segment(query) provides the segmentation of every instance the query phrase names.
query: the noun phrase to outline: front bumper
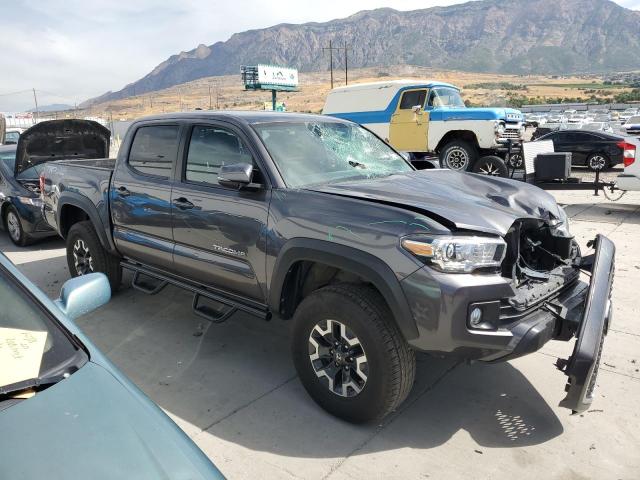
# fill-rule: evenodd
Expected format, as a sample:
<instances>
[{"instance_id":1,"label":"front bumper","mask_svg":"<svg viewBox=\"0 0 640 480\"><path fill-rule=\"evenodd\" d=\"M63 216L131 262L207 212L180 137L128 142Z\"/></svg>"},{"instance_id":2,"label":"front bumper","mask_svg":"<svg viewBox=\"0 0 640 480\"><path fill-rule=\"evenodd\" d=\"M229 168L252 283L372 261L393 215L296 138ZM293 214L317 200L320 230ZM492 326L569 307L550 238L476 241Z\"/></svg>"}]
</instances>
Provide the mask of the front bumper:
<instances>
[{"instance_id":1,"label":"front bumper","mask_svg":"<svg viewBox=\"0 0 640 480\"><path fill-rule=\"evenodd\" d=\"M572 355L566 360L560 360L557 365L569 378L565 390L568 395L560 402L560 406L571 409L575 413L584 412L592 402L598 370L602 352L604 339L608 331L612 317L611 295L614 273L615 246L611 241L602 235L597 235L595 242L595 253L592 271L592 276L584 307L584 311L577 335L577 339Z\"/></svg>"},{"instance_id":2,"label":"front bumper","mask_svg":"<svg viewBox=\"0 0 640 480\"><path fill-rule=\"evenodd\" d=\"M441 274L432 270L421 269L403 280L402 285L418 328L419 336L408 341L417 350L469 360L492 362L505 361L537 351L551 339L569 341L574 335L578 337L573 355L569 359L559 362L559 366L569 377L567 396L561 405L576 411L583 411L590 402L603 339L610 320L611 303L610 298L614 265L615 248L612 242L600 234L595 239L595 258L589 283L575 279L527 305L526 309L516 310L503 300L513 298L517 295L509 280L499 276ZM496 327L492 330L472 329L468 323L470 305L490 305L487 311L495 314L491 320Z\"/></svg>"}]
</instances>

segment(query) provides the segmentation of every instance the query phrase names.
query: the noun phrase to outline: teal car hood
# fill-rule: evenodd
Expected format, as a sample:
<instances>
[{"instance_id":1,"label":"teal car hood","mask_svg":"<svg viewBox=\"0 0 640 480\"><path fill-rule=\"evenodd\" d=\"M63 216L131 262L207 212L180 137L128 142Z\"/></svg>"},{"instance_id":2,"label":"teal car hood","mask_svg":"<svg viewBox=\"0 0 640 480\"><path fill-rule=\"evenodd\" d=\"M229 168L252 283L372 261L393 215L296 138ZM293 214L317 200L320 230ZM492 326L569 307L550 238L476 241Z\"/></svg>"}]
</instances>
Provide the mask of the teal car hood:
<instances>
[{"instance_id":1,"label":"teal car hood","mask_svg":"<svg viewBox=\"0 0 640 480\"><path fill-rule=\"evenodd\" d=\"M204 455L173 422L167 420L158 407L150 408L146 397L134 394L105 368L89 361L76 373L47 389L0 412L0 479L34 479L38 478L57 479L155 479L187 480L223 478Z\"/></svg>"},{"instance_id":2,"label":"teal car hood","mask_svg":"<svg viewBox=\"0 0 640 480\"><path fill-rule=\"evenodd\" d=\"M521 112L517 110L509 108L436 108L430 112L429 120L434 121L476 120L501 120L511 122L523 122L523 116Z\"/></svg>"}]
</instances>

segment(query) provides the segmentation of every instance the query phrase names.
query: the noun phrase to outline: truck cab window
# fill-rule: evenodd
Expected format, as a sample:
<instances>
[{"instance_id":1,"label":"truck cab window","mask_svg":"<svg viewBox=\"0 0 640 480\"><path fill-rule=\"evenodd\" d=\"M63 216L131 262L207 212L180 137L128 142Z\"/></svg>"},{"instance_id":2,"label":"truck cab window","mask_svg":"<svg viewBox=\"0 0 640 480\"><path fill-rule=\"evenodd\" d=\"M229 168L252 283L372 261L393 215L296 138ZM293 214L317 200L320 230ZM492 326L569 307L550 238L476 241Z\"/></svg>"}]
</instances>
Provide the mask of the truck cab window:
<instances>
[{"instance_id":1,"label":"truck cab window","mask_svg":"<svg viewBox=\"0 0 640 480\"><path fill-rule=\"evenodd\" d=\"M136 133L131 148L129 155L129 165L137 172L147 175L151 175L164 178L169 178L173 162L176 160L179 140L179 127L176 125L148 126L139 128Z\"/></svg>"},{"instance_id":2,"label":"truck cab window","mask_svg":"<svg viewBox=\"0 0 640 480\"><path fill-rule=\"evenodd\" d=\"M253 164L252 156L243 141L231 131L217 127L209 126L194 126L190 139L185 172L185 179L188 181L218 185L217 177L221 166L242 163Z\"/></svg>"},{"instance_id":3,"label":"truck cab window","mask_svg":"<svg viewBox=\"0 0 640 480\"><path fill-rule=\"evenodd\" d=\"M432 89L429 96L428 107L466 107L458 91L452 88L446 87L437 87Z\"/></svg>"},{"instance_id":4,"label":"truck cab window","mask_svg":"<svg viewBox=\"0 0 640 480\"><path fill-rule=\"evenodd\" d=\"M406 91L403 93L399 108L402 110L411 109L415 106L419 106L423 107L425 102L427 90L423 89L419 90Z\"/></svg>"}]
</instances>

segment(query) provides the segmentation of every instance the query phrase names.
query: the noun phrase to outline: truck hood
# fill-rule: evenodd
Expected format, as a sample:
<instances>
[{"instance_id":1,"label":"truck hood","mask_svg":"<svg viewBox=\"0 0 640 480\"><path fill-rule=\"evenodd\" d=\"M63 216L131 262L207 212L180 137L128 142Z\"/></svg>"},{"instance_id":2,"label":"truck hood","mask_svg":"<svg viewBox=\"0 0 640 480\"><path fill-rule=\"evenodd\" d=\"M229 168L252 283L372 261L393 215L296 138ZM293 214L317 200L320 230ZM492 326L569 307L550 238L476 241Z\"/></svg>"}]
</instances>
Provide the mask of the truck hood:
<instances>
[{"instance_id":1,"label":"truck hood","mask_svg":"<svg viewBox=\"0 0 640 480\"><path fill-rule=\"evenodd\" d=\"M467 173L461 173L449 170L422 170L370 180L345 182L312 187L310 190L334 195L338 195L376 202L399 208L409 209L434 219L448 228L476 231L504 236L516 219L533 218L549 221L561 218L562 214L554 198L546 192L532 185L513 180Z\"/></svg>"},{"instance_id":2,"label":"truck hood","mask_svg":"<svg viewBox=\"0 0 640 480\"><path fill-rule=\"evenodd\" d=\"M223 477L200 451L176 425L154 407L149 407L138 397L132 394L109 372L99 365L89 362L73 375L28 399L6 409L0 414L0 431L5 432L0 440L0 449L3 457L1 469L3 478L36 478L103 479L110 478L211 480Z\"/></svg>"},{"instance_id":3,"label":"truck hood","mask_svg":"<svg viewBox=\"0 0 640 480\"><path fill-rule=\"evenodd\" d=\"M517 110L509 108L438 108L430 112L429 120L431 121L490 120L501 120L511 122L523 122L523 116L521 112Z\"/></svg>"},{"instance_id":4,"label":"truck hood","mask_svg":"<svg viewBox=\"0 0 640 480\"><path fill-rule=\"evenodd\" d=\"M19 139L17 146L14 174L17 175L27 169L46 162L64 159L74 159L105 158L109 156L110 132L106 127L94 121L75 119L65 119L40 122L23 132Z\"/></svg>"}]
</instances>

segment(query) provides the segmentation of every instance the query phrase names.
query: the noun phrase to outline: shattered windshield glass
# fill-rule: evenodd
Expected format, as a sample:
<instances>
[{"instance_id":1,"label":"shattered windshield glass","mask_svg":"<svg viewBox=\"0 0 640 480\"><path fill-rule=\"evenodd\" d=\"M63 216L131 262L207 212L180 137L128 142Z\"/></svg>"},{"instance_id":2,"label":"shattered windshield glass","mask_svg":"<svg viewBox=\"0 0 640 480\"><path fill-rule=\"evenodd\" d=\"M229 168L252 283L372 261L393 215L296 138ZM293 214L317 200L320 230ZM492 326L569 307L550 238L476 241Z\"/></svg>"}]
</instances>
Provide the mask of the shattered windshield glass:
<instances>
[{"instance_id":1,"label":"shattered windshield glass","mask_svg":"<svg viewBox=\"0 0 640 480\"><path fill-rule=\"evenodd\" d=\"M376 136L358 125L328 121L304 121L299 122L276 122L253 125L261 138L288 186L297 188L315 184L352 180L377 178L414 170L402 157Z\"/></svg>"}]
</instances>

